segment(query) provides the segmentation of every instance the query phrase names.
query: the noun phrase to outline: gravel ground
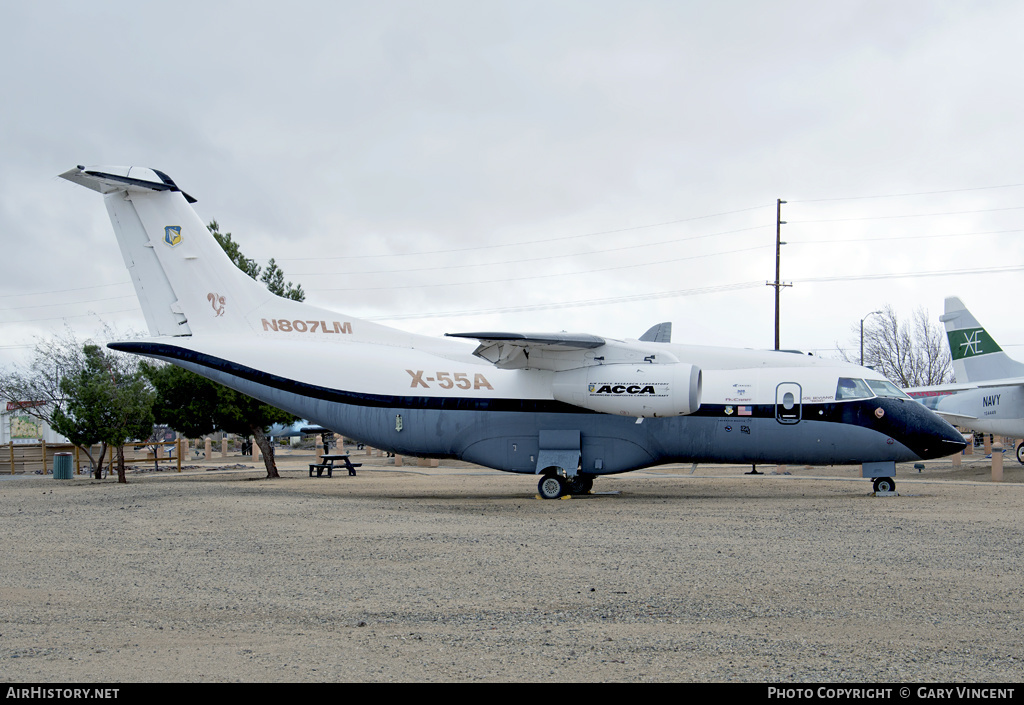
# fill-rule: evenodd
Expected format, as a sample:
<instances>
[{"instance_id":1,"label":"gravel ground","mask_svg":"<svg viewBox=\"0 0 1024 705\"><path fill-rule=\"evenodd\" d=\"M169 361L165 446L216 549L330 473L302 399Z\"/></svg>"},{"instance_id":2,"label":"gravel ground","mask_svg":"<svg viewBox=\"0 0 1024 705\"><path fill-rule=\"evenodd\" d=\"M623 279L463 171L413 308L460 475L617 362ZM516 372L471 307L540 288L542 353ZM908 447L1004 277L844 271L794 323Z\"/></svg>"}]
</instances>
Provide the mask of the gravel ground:
<instances>
[{"instance_id":1,"label":"gravel ground","mask_svg":"<svg viewBox=\"0 0 1024 705\"><path fill-rule=\"evenodd\" d=\"M594 495L561 501L538 500L535 479L446 462L438 469L395 468L384 458L366 458L358 477L307 478L302 455L282 457L283 479L268 481L248 457L223 460L177 473L133 472L128 485L85 479L17 478L0 481L0 509L5 537L0 589L0 679L7 682L588 681L919 682L1018 682L1024 672L1024 607L1021 600L1024 469L1009 463L1004 484L991 484L982 464L954 472L948 462L931 463L922 474L901 467L897 497L875 497L855 468L788 468L792 475L743 476L744 468L678 466L599 479Z\"/></svg>"}]
</instances>

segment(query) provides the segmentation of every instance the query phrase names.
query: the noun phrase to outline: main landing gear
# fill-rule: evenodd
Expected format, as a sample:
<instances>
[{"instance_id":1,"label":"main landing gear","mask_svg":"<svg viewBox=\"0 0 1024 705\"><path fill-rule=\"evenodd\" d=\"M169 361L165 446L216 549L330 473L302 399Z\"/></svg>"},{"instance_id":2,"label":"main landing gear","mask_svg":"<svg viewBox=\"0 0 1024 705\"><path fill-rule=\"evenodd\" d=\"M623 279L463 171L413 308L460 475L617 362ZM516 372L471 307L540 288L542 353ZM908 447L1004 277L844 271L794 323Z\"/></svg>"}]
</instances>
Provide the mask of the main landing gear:
<instances>
[{"instance_id":1,"label":"main landing gear","mask_svg":"<svg viewBox=\"0 0 1024 705\"><path fill-rule=\"evenodd\" d=\"M554 473L547 473L539 480L538 491L542 499L557 499L566 495L580 495L589 493L593 486L593 476L578 474L570 479Z\"/></svg>"}]
</instances>

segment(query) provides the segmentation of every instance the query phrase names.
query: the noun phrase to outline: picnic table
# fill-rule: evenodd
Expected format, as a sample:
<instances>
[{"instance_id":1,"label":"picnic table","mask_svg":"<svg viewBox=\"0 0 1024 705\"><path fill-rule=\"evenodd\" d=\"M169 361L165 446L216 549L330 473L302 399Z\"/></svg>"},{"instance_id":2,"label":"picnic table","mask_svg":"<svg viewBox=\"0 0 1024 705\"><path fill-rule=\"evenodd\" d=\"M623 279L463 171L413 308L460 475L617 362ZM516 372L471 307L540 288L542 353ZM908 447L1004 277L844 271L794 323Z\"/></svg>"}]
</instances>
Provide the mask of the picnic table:
<instances>
[{"instance_id":1,"label":"picnic table","mask_svg":"<svg viewBox=\"0 0 1024 705\"><path fill-rule=\"evenodd\" d=\"M321 477L324 470L326 470L328 478L332 477L332 472L335 467L347 469L350 476L356 476L356 468L361 467L361 463L352 464L349 454L324 454L320 463L313 463L309 464L309 476L312 477L314 469L316 469L317 477ZM341 464L336 466L336 462Z\"/></svg>"}]
</instances>

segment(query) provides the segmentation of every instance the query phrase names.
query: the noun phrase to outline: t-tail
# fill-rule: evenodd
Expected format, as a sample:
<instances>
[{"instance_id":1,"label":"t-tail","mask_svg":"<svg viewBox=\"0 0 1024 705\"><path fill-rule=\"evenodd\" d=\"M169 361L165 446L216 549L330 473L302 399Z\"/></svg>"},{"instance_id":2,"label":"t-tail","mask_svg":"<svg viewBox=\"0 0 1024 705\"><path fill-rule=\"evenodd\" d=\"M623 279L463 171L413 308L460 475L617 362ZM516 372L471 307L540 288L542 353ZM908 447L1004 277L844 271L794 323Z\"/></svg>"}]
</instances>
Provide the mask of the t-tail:
<instances>
[{"instance_id":1,"label":"t-tail","mask_svg":"<svg viewBox=\"0 0 1024 705\"><path fill-rule=\"evenodd\" d=\"M182 191L169 176L159 171L140 167L77 167L60 176L104 194L109 216L151 334L160 337L171 336L242 335L281 330L300 333L380 339L404 334L389 328L348 317L326 309L276 296L235 266L190 204L196 201Z\"/></svg>"},{"instance_id":2,"label":"t-tail","mask_svg":"<svg viewBox=\"0 0 1024 705\"><path fill-rule=\"evenodd\" d=\"M1014 360L1007 355L966 308L959 298L949 296L945 301L945 313L940 319L945 326L955 377L958 383L974 383L1006 378L1024 377L1024 364Z\"/></svg>"}]
</instances>

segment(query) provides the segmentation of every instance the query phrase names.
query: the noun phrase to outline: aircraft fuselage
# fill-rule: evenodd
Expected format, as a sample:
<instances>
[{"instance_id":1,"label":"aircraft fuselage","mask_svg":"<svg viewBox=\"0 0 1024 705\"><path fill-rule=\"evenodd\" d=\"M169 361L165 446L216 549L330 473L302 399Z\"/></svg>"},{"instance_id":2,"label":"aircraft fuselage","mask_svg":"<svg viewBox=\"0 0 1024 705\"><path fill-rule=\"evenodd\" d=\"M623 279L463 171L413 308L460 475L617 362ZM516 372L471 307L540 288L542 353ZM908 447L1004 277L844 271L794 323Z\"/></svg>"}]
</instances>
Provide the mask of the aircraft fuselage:
<instances>
[{"instance_id":1,"label":"aircraft fuselage","mask_svg":"<svg viewBox=\"0 0 1024 705\"><path fill-rule=\"evenodd\" d=\"M366 444L404 455L461 459L505 471L536 474L545 433L579 433L580 472L597 475L617 473L669 462L847 464L884 461L903 462L947 455L960 449L958 433L912 400L886 397L836 401L836 389L840 377L857 377L861 368L791 354L664 344L665 348L683 359L700 360L703 374L703 400L696 414L647 419L591 411L551 399L551 372L540 370L504 370L478 363L463 344L429 339L436 349L429 351L347 341L331 344L311 340L298 355L291 339L286 356L280 342L241 348L227 339L207 341L180 339L113 345L117 348L173 362ZM608 385L605 394L643 395L644 385ZM266 372L268 360L278 361L275 375ZM290 369L280 365L285 358L296 361Z\"/></svg>"}]
</instances>

